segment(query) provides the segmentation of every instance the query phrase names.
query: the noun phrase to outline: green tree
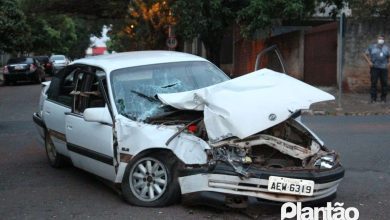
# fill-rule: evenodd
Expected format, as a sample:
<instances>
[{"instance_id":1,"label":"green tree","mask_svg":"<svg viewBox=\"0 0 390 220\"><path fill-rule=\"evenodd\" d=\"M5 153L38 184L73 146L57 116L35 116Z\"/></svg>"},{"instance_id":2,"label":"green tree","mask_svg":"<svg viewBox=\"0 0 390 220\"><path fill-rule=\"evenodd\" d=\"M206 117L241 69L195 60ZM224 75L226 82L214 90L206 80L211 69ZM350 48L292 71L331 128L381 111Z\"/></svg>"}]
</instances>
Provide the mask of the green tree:
<instances>
[{"instance_id":1,"label":"green tree","mask_svg":"<svg viewBox=\"0 0 390 220\"><path fill-rule=\"evenodd\" d=\"M122 19L127 15L128 6L133 0L130 1L126 0L93 0L95 1L87 0L33 0L24 0L32 2L35 5L36 11L43 11L50 14L63 14L88 20L94 20L97 22L101 22L98 20L102 20L109 21L115 19ZM36 1L40 3L38 7Z\"/></svg>"},{"instance_id":2,"label":"green tree","mask_svg":"<svg viewBox=\"0 0 390 220\"><path fill-rule=\"evenodd\" d=\"M65 10L61 11L55 9L57 1L53 0L48 1L44 0L20 0L22 8L27 18L27 22L31 30L31 34L29 51L38 54L45 54L58 53L67 55L73 58L83 57L85 54L85 50L89 47L91 34L100 35L103 24L100 20L96 21L96 19L85 15L78 15L69 13Z\"/></svg>"},{"instance_id":3,"label":"green tree","mask_svg":"<svg viewBox=\"0 0 390 220\"><path fill-rule=\"evenodd\" d=\"M251 37L257 30L266 30L272 27L281 25L282 21L291 20L298 20L306 19L307 17L312 15L317 7L321 12L327 7L332 7L331 16L335 16L339 10L345 6L347 0L308 0L304 1L300 0L277 0L273 1L263 0L250 0L248 5L238 13L237 22L241 27L241 32L244 37Z\"/></svg>"},{"instance_id":4,"label":"green tree","mask_svg":"<svg viewBox=\"0 0 390 220\"><path fill-rule=\"evenodd\" d=\"M85 56L85 52L86 50L91 44L90 38L92 34L97 28L92 24L84 19L76 18L74 18L75 27L75 31L77 36L77 40L73 41L69 46L69 49L68 56L73 59L77 58L81 58Z\"/></svg>"},{"instance_id":5,"label":"green tree","mask_svg":"<svg viewBox=\"0 0 390 220\"><path fill-rule=\"evenodd\" d=\"M353 17L359 19L374 19L379 17L384 18L389 18L390 16L390 1L386 0L387 1L377 1L355 0L349 0L349 5L353 13L352 14Z\"/></svg>"},{"instance_id":6,"label":"green tree","mask_svg":"<svg viewBox=\"0 0 390 220\"><path fill-rule=\"evenodd\" d=\"M321 3L323 8L330 5L335 5L333 13L337 13L337 10L344 6L346 0L275 0L271 1L267 0L200 0L196 1L176 0L174 3L174 14L177 18L177 33L183 36L185 40L190 40L195 37L199 37L206 49L207 58L219 66L220 59L220 51L222 39L228 27L236 23L241 27L241 33L244 37L249 38L259 30L263 31L269 29L274 26L280 25L283 20L301 20L312 14L317 6Z\"/></svg>"},{"instance_id":7,"label":"green tree","mask_svg":"<svg viewBox=\"0 0 390 220\"><path fill-rule=\"evenodd\" d=\"M29 52L34 52L37 54L48 54L52 53L69 54L70 48L78 38L76 31L76 25L73 19L65 15L56 15L48 16L44 17L40 15L28 16L28 24L31 30L31 36L29 40L30 41Z\"/></svg>"},{"instance_id":8,"label":"green tree","mask_svg":"<svg viewBox=\"0 0 390 220\"><path fill-rule=\"evenodd\" d=\"M112 26L112 30L110 32L110 36L111 40L108 44L110 50L120 51L139 50L162 49L166 49L165 42L168 35L168 29L169 25L173 25L175 21L174 17L171 15L171 11L169 5L170 2L165 0L132 0L128 6L128 12L122 23L117 23Z\"/></svg>"},{"instance_id":9,"label":"green tree","mask_svg":"<svg viewBox=\"0 0 390 220\"><path fill-rule=\"evenodd\" d=\"M28 25L27 25L25 17L23 12L19 6L18 2L11 0L1 0L0 3L0 50L7 52L13 53L18 52L25 52L28 45L28 39L30 35L30 30Z\"/></svg>"},{"instance_id":10,"label":"green tree","mask_svg":"<svg viewBox=\"0 0 390 220\"><path fill-rule=\"evenodd\" d=\"M238 12L246 4L246 1L234 0L200 0L196 1L176 0L173 5L174 15L177 19L176 33L181 36L186 40L191 40L195 37L199 37L205 46L207 58L215 64L219 66L220 62L220 51L223 37L226 32L227 28L233 24Z\"/></svg>"}]
</instances>

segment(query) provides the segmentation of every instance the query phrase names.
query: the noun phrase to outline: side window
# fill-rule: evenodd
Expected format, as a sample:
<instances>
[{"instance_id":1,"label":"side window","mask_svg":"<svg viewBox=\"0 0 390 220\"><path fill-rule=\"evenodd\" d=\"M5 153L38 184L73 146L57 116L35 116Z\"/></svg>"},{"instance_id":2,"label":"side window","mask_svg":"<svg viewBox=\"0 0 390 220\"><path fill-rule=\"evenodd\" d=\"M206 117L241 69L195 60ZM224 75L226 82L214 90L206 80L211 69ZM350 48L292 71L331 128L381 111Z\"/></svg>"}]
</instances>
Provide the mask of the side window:
<instances>
[{"instance_id":1,"label":"side window","mask_svg":"<svg viewBox=\"0 0 390 220\"><path fill-rule=\"evenodd\" d=\"M71 108L72 106L73 96L71 93L73 90L76 84L75 75L77 75L78 69L73 67L74 68L66 68L60 71L57 75L52 78L50 85L50 87L47 92L49 100L54 101L58 103Z\"/></svg>"},{"instance_id":2,"label":"side window","mask_svg":"<svg viewBox=\"0 0 390 220\"><path fill-rule=\"evenodd\" d=\"M103 86L105 91L101 91L99 84L98 78L96 77L94 77L94 79L90 89L87 94L88 94L88 102L86 107L89 108L100 107L104 107L106 103L103 97L103 92L107 91L107 89L106 80L103 81Z\"/></svg>"},{"instance_id":3,"label":"side window","mask_svg":"<svg viewBox=\"0 0 390 220\"><path fill-rule=\"evenodd\" d=\"M78 79L77 85L77 89L73 92L75 96L74 101L74 107L73 112L77 113L82 114L86 108L99 107L104 107L106 103L105 102L99 84L98 78L95 74L95 70L90 69L83 74L83 77Z\"/></svg>"}]
</instances>

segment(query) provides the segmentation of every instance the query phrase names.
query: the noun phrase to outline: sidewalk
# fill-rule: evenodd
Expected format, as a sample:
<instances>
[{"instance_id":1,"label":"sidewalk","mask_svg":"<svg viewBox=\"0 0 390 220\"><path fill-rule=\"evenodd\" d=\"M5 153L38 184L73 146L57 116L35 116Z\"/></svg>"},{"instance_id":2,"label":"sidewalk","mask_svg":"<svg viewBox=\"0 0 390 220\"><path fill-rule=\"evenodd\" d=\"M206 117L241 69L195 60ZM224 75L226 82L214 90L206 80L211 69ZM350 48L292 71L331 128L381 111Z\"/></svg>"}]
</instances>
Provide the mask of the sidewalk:
<instances>
[{"instance_id":1,"label":"sidewalk","mask_svg":"<svg viewBox=\"0 0 390 220\"><path fill-rule=\"evenodd\" d=\"M369 93L346 93L342 94L341 103L341 109L338 108L338 90L335 88L319 88L335 96L336 100L324 102L313 104L309 110L304 112L304 114L309 115L356 115L360 116L371 115L390 115L390 101L388 96L388 103L377 103L373 104L369 102L370 98Z\"/></svg>"}]
</instances>

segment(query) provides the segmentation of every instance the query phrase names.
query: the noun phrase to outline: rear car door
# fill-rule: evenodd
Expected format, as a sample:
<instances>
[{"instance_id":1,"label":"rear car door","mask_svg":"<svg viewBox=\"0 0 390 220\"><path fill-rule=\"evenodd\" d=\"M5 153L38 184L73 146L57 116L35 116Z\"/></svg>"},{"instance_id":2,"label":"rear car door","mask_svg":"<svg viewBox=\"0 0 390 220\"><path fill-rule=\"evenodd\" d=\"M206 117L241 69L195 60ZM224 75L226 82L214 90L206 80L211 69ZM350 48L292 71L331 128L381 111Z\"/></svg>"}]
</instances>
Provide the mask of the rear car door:
<instances>
[{"instance_id":1,"label":"rear car door","mask_svg":"<svg viewBox=\"0 0 390 220\"><path fill-rule=\"evenodd\" d=\"M114 181L116 176L115 167L115 163L113 145L113 129L112 124L84 121L83 111L88 108L108 108L102 94L103 92L99 84L98 78L95 74L96 70L89 68L83 72L83 77L78 79L81 87L73 91L74 101L71 112L66 113L65 120L65 125L67 144L70 156L74 165L80 168L109 180Z\"/></svg>"}]
</instances>

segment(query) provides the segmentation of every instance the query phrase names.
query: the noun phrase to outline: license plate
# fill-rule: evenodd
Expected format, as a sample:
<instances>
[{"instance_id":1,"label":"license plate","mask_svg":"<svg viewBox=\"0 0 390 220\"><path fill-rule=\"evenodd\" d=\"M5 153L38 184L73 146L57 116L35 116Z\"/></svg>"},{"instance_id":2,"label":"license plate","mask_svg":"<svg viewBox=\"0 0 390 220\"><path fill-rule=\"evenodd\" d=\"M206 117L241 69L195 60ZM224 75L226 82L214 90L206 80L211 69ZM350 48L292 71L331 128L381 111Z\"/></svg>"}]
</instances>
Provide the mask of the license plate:
<instances>
[{"instance_id":1,"label":"license plate","mask_svg":"<svg viewBox=\"0 0 390 220\"><path fill-rule=\"evenodd\" d=\"M312 196L314 191L314 181L309 180L297 179L283 177L271 176L269 177L268 186L268 191L273 192L280 193L297 195Z\"/></svg>"}]
</instances>

